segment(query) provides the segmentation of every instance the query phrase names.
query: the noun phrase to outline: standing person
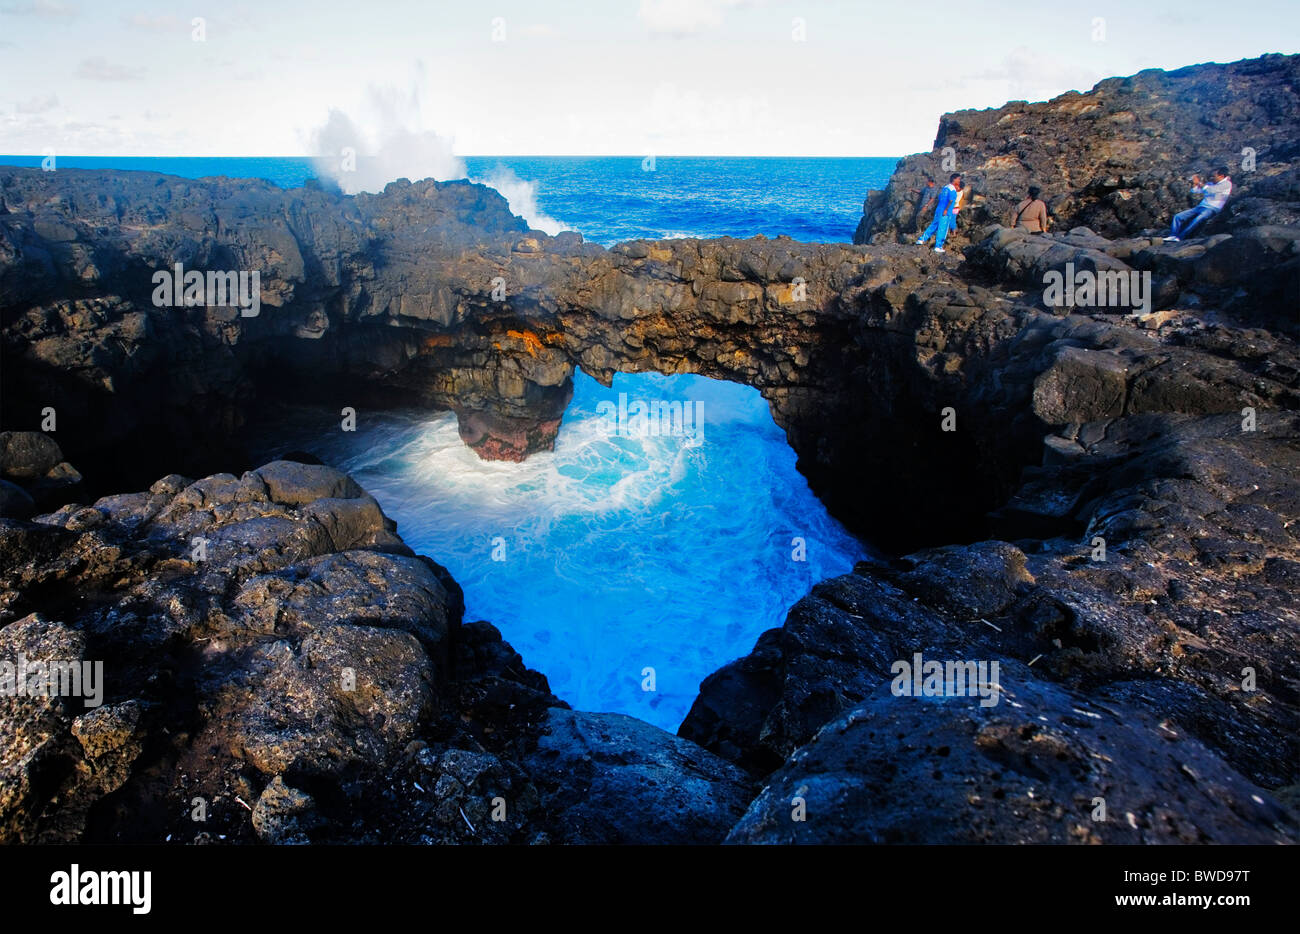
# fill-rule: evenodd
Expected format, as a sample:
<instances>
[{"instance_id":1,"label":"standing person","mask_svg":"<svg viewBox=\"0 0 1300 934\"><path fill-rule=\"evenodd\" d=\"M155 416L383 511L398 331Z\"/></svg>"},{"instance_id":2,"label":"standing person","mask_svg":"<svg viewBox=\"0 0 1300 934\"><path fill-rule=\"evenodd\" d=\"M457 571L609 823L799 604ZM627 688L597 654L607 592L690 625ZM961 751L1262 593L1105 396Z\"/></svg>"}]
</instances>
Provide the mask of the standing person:
<instances>
[{"instance_id":1,"label":"standing person","mask_svg":"<svg viewBox=\"0 0 1300 934\"><path fill-rule=\"evenodd\" d=\"M1021 227L1032 233L1043 233L1048 230L1049 218L1046 203L1040 199L1041 189L1036 186L1030 186L1027 190L1029 196L1016 206L1011 224L1012 228Z\"/></svg>"},{"instance_id":2,"label":"standing person","mask_svg":"<svg viewBox=\"0 0 1300 934\"><path fill-rule=\"evenodd\" d=\"M1193 175L1191 193L1202 195L1202 201L1195 207L1175 215L1172 222L1171 236L1164 238L1168 242L1178 242L1203 222L1215 216L1222 210L1232 190L1232 183L1226 167L1221 166L1211 173L1212 183L1206 185L1199 174Z\"/></svg>"},{"instance_id":3,"label":"standing person","mask_svg":"<svg viewBox=\"0 0 1300 934\"><path fill-rule=\"evenodd\" d=\"M964 179L960 179L956 182L957 196L953 206L953 211L951 221L949 225L949 233L953 233L958 225L959 213L962 208L964 198L967 192L964 183Z\"/></svg>"},{"instance_id":4,"label":"standing person","mask_svg":"<svg viewBox=\"0 0 1300 934\"><path fill-rule=\"evenodd\" d=\"M934 179L927 176L919 194L916 211L912 222L919 228L925 212L937 197L939 192Z\"/></svg>"},{"instance_id":5,"label":"standing person","mask_svg":"<svg viewBox=\"0 0 1300 934\"><path fill-rule=\"evenodd\" d=\"M955 215L954 208L958 200L962 177L960 173L955 173L950 176L949 184L941 190L938 197L933 221L915 244L923 245L934 235L936 245L933 252L944 253L943 244L948 234L953 219Z\"/></svg>"}]
</instances>

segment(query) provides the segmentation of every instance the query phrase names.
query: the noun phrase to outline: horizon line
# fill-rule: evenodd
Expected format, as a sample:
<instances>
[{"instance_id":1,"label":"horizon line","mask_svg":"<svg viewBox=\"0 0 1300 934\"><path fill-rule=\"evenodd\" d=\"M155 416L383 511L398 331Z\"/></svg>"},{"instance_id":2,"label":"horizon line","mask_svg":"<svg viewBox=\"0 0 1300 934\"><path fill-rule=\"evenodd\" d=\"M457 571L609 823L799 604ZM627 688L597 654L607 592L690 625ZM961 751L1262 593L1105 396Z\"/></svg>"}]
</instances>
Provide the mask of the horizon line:
<instances>
[{"instance_id":1,"label":"horizon line","mask_svg":"<svg viewBox=\"0 0 1300 934\"><path fill-rule=\"evenodd\" d=\"M654 159L701 158L791 159L795 158L818 159L902 159L904 155L821 155L799 154L758 155L733 153L727 154L712 153L706 154L677 153L673 154L645 153L601 154L579 153L549 154L525 154L473 153L469 154L456 154L456 158L596 158L643 160L653 155ZM107 155L79 153L56 153L55 158L132 159L136 158L159 159L281 159L312 160L320 158L336 158L335 156L287 155L185 155L123 154ZM44 159L47 155L43 153L0 153L0 158ZM358 159L371 159L375 156L358 156Z\"/></svg>"}]
</instances>

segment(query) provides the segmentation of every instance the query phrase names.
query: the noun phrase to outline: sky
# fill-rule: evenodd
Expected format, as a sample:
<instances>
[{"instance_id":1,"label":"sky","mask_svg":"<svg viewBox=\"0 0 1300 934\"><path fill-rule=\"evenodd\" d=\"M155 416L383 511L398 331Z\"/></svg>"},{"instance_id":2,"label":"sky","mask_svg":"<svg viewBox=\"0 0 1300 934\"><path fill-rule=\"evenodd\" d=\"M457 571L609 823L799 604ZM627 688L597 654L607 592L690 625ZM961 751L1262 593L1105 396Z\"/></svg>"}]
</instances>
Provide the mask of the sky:
<instances>
[{"instance_id":1,"label":"sky","mask_svg":"<svg viewBox=\"0 0 1300 934\"><path fill-rule=\"evenodd\" d=\"M941 113L1087 89L1106 76L1300 50L1300 20L1293 0L1252 0L1248 15L1202 0L1098 2L878 2L874 0L431 0L258 0L0 0L0 152L12 154L270 156L320 155L350 133L363 156L413 136L455 155L618 155L897 156L930 149Z\"/></svg>"}]
</instances>

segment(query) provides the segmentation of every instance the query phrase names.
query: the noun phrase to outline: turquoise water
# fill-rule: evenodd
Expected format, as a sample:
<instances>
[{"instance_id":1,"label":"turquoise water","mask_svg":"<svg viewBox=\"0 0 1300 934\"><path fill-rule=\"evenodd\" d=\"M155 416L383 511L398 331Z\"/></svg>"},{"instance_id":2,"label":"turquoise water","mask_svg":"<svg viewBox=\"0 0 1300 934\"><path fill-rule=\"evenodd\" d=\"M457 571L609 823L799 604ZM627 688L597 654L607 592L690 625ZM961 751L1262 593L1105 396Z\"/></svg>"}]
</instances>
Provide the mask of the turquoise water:
<instances>
[{"instance_id":1,"label":"turquoise water","mask_svg":"<svg viewBox=\"0 0 1300 934\"><path fill-rule=\"evenodd\" d=\"M301 418L294 427L278 421L265 455L303 448L351 472L397 522L407 544L447 567L464 589L468 619L486 619L497 625L530 666L545 672L555 693L579 709L628 713L675 732L708 673L751 650L760 632L782 623L788 609L818 581L849 570L871 552L830 517L795 467L795 457L757 390L704 377L618 374L610 390L580 372L553 453L536 454L522 464L482 461L460 441L454 415L363 414L357 433L342 433L335 419ZM634 434L612 428L599 403L617 403L622 392L631 411L636 401L678 400L703 416L694 435Z\"/></svg>"},{"instance_id":2,"label":"turquoise water","mask_svg":"<svg viewBox=\"0 0 1300 934\"><path fill-rule=\"evenodd\" d=\"M511 200L512 209L543 230L571 229L602 245L639 238L787 235L801 241L849 241L860 218L867 190L884 188L897 161L892 158L756 158L656 157L652 168L640 157L470 157L464 160L467 177L495 185ZM139 169L195 178L218 175L263 178L283 187L297 187L316 174L311 158L112 158L59 156L58 167ZM39 166L40 156L0 156L0 164Z\"/></svg>"}]
</instances>

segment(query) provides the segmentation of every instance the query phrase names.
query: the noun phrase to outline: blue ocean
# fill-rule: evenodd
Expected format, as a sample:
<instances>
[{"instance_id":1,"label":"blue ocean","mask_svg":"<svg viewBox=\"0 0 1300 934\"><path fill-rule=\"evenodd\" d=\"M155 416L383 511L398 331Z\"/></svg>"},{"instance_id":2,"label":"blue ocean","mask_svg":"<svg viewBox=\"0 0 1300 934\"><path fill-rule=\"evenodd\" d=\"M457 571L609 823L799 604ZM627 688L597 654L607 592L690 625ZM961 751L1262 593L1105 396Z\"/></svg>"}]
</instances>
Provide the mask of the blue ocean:
<instances>
[{"instance_id":1,"label":"blue ocean","mask_svg":"<svg viewBox=\"0 0 1300 934\"><path fill-rule=\"evenodd\" d=\"M609 390L579 371L554 451L535 455L523 464L482 461L459 441L454 414L416 411L362 412L356 433L337 431L337 414L304 409L281 413L250 431L249 445L262 460L290 450L306 450L348 471L377 498L409 546L446 566L464 589L467 620L486 619L497 626L530 666L547 674L554 693L578 709L628 713L675 732L707 675L750 650L763 630L780 626L789 608L817 582L875 554L830 516L795 467L795 456L756 389L694 375L618 374ZM535 223L572 229L605 246L631 238L787 235L803 241L849 241L868 189L884 187L894 159L657 158L651 168L640 158L467 158L469 178L503 179L514 209ZM185 176L257 177L290 188L315 174L307 159L67 159L58 167L143 169ZM699 430L679 437L611 431L598 406L622 395L635 402L679 402L700 413ZM0 162L37 165L40 157L0 157Z\"/></svg>"},{"instance_id":2,"label":"blue ocean","mask_svg":"<svg viewBox=\"0 0 1300 934\"><path fill-rule=\"evenodd\" d=\"M604 246L635 238L776 236L782 233L800 241L849 241L858 222L867 190L883 189L898 160L891 158L800 158L658 157L652 160L630 157L469 157L464 160L468 178L490 182L503 176L523 183L541 215ZM298 187L318 173L310 158L227 158L79 157L58 157L58 167L136 169L196 178L219 176L265 179L286 188ZM0 156L0 164L40 166L40 156ZM516 212L528 217L531 212L511 200Z\"/></svg>"}]
</instances>

